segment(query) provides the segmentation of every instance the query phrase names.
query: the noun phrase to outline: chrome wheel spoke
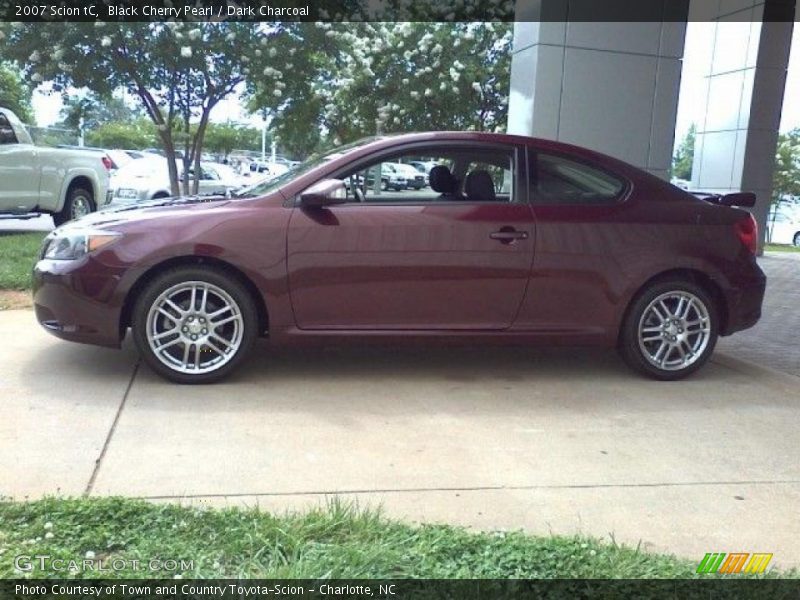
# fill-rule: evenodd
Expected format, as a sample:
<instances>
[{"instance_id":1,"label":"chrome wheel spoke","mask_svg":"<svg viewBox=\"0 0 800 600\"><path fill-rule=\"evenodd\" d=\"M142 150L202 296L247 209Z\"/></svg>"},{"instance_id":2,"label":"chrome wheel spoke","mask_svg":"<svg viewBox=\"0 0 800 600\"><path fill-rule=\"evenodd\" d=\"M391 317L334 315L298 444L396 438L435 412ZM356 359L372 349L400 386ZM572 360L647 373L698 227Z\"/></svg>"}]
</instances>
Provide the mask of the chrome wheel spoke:
<instances>
[{"instance_id":1,"label":"chrome wheel spoke","mask_svg":"<svg viewBox=\"0 0 800 600\"><path fill-rule=\"evenodd\" d=\"M228 311L230 311L232 307L228 305L225 306L211 313L207 313L207 319L212 320Z\"/></svg>"},{"instance_id":2,"label":"chrome wheel spoke","mask_svg":"<svg viewBox=\"0 0 800 600\"><path fill-rule=\"evenodd\" d=\"M234 315L226 318L216 322L211 322L211 327L215 329L235 320L239 319L239 315Z\"/></svg>"},{"instance_id":3,"label":"chrome wheel spoke","mask_svg":"<svg viewBox=\"0 0 800 600\"><path fill-rule=\"evenodd\" d=\"M685 308L683 313L679 313L679 315L682 319L686 319L693 308L694 306L694 300L690 298Z\"/></svg>"},{"instance_id":4,"label":"chrome wheel spoke","mask_svg":"<svg viewBox=\"0 0 800 600\"><path fill-rule=\"evenodd\" d=\"M157 341L162 339L171 335L175 335L179 333L178 327L174 327L174 328L164 331L152 337L153 341Z\"/></svg>"},{"instance_id":5,"label":"chrome wheel spoke","mask_svg":"<svg viewBox=\"0 0 800 600\"><path fill-rule=\"evenodd\" d=\"M212 333L210 337L223 344L227 347L230 348L234 345L227 340L220 336L215 333Z\"/></svg>"},{"instance_id":6,"label":"chrome wheel spoke","mask_svg":"<svg viewBox=\"0 0 800 600\"><path fill-rule=\"evenodd\" d=\"M221 349L217 346L209 339L204 344L215 352L220 356L224 356L226 353L225 351Z\"/></svg>"},{"instance_id":7,"label":"chrome wheel spoke","mask_svg":"<svg viewBox=\"0 0 800 600\"><path fill-rule=\"evenodd\" d=\"M179 317L185 314L186 312L172 301L172 300L168 298L164 300L164 304L169 307L172 308Z\"/></svg>"},{"instance_id":8,"label":"chrome wheel spoke","mask_svg":"<svg viewBox=\"0 0 800 600\"><path fill-rule=\"evenodd\" d=\"M192 344L185 344L184 347L182 362L183 367L186 368L188 367L190 351L192 346Z\"/></svg>"},{"instance_id":9,"label":"chrome wheel spoke","mask_svg":"<svg viewBox=\"0 0 800 600\"><path fill-rule=\"evenodd\" d=\"M164 316L174 323L178 322L179 317L177 317L173 314L160 307L157 310L158 313Z\"/></svg>"},{"instance_id":10,"label":"chrome wheel spoke","mask_svg":"<svg viewBox=\"0 0 800 600\"><path fill-rule=\"evenodd\" d=\"M162 352L169 348L183 343L183 342L179 337L178 339L171 341L161 345L157 348L159 352Z\"/></svg>"},{"instance_id":11,"label":"chrome wheel spoke","mask_svg":"<svg viewBox=\"0 0 800 600\"><path fill-rule=\"evenodd\" d=\"M209 291L207 286L204 286L203 290L203 294L201 299L201 303L199 309L202 313L206 313L207 309L208 291Z\"/></svg>"}]
</instances>

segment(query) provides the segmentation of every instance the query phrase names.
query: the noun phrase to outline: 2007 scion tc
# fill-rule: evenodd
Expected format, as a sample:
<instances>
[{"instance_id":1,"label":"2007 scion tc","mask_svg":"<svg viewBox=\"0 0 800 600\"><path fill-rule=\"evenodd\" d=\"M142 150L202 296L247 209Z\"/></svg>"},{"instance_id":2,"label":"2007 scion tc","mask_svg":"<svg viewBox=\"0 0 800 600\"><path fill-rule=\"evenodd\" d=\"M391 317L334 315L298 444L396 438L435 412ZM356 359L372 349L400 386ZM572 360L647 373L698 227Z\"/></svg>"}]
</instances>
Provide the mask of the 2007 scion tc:
<instances>
[{"instance_id":1,"label":"2007 scion tc","mask_svg":"<svg viewBox=\"0 0 800 600\"><path fill-rule=\"evenodd\" d=\"M698 370L712 354L717 338L751 326L759 320L766 279L755 260L757 230L751 214L732 205L753 206L753 194L735 194L703 200L609 156L561 143L501 134L434 132L367 139L310 159L282 176L227 198L175 198L93 214L62 226L47 237L33 275L37 320L51 333L68 340L118 347L129 328L146 363L164 377L183 384L220 380L242 363L258 336L268 336L273 344L363 341L390 343L409 338L472 343L588 344L616 347L630 366L656 379L678 379ZM429 184L420 189L390 190L383 180L383 163L415 163Z\"/></svg>"}]
</instances>

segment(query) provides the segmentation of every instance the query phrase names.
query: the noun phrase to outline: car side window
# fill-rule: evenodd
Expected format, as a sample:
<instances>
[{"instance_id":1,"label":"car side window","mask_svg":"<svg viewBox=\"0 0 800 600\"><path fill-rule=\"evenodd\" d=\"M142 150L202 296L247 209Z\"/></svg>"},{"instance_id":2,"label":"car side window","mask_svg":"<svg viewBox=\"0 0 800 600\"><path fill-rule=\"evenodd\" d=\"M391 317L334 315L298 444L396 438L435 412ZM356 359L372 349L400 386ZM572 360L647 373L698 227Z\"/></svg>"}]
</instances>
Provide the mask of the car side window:
<instances>
[{"instance_id":1,"label":"car side window","mask_svg":"<svg viewBox=\"0 0 800 600\"><path fill-rule=\"evenodd\" d=\"M600 169L560 156L537 152L531 172L531 185L534 203L539 204L568 205L594 205L611 204L617 201L625 188L623 180Z\"/></svg>"},{"instance_id":2,"label":"car side window","mask_svg":"<svg viewBox=\"0 0 800 600\"><path fill-rule=\"evenodd\" d=\"M513 149L470 147L439 148L414 150L386 157L381 160L359 165L338 175L346 184L348 202L411 204L443 202L512 202L515 165Z\"/></svg>"},{"instance_id":3,"label":"car side window","mask_svg":"<svg viewBox=\"0 0 800 600\"><path fill-rule=\"evenodd\" d=\"M0 144L17 144L18 141L13 129L4 113L0 113Z\"/></svg>"}]
</instances>

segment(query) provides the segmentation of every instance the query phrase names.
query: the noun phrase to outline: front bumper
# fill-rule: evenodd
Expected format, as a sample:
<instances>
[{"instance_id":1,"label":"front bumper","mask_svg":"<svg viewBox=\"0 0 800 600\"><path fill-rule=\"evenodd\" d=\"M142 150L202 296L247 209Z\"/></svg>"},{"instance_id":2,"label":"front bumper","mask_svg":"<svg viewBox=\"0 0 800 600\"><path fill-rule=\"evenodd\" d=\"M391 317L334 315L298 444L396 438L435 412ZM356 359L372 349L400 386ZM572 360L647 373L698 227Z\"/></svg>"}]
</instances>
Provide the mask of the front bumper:
<instances>
[{"instance_id":1,"label":"front bumper","mask_svg":"<svg viewBox=\"0 0 800 600\"><path fill-rule=\"evenodd\" d=\"M90 256L74 261L40 260L33 269L33 299L36 318L46 330L57 337L71 341L119 348L121 342L120 323L121 305L117 302L115 293L121 277L121 272L101 264Z\"/></svg>"}]
</instances>

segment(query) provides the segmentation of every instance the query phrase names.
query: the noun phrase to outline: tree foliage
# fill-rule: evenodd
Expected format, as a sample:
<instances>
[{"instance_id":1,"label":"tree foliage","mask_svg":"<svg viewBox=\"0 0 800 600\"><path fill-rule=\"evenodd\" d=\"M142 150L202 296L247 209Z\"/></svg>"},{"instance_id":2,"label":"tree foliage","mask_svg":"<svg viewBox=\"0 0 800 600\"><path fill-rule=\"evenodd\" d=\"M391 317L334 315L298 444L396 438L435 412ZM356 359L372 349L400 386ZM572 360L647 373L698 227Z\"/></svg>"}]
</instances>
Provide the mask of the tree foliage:
<instances>
[{"instance_id":1,"label":"tree foliage","mask_svg":"<svg viewBox=\"0 0 800 600\"><path fill-rule=\"evenodd\" d=\"M179 193L177 170L173 157L176 149L183 149L184 170L188 170L193 162L199 163L210 113L220 101L235 92L250 74L249 64L237 49L250 49L266 43L273 33L269 30L255 23L179 23L175 22L147 23L62 22L58 23L15 23L1 36L0 53L17 61L33 82L49 80L65 89L69 86L84 87L101 96L108 96L118 89L124 89L139 98L144 110L154 124L167 156L173 193ZM196 176L191 191L187 179L182 193L196 193L200 168L195 168Z\"/></svg>"},{"instance_id":2,"label":"tree foliage","mask_svg":"<svg viewBox=\"0 0 800 600\"><path fill-rule=\"evenodd\" d=\"M800 128L795 128L787 133L778 135L775 169L773 176L773 198L778 200L785 196L800 197Z\"/></svg>"},{"instance_id":3,"label":"tree foliage","mask_svg":"<svg viewBox=\"0 0 800 600\"><path fill-rule=\"evenodd\" d=\"M33 113L31 105L31 100L32 92L29 86L25 84L22 80L19 70L7 64L0 63L0 105L13 111L23 122L32 123L33 119Z\"/></svg>"},{"instance_id":4,"label":"tree foliage","mask_svg":"<svg viewBox=\"0 0 800 600\"><path fill-rule=\"evenodd\" d=\"M88 146L116 149L128 149L139 150L152 147L156 144L157 135L153 125L146 117L133 120L106 122L86 132L85 140Z\"/></svg>"},{"instance_id":5,"label":"tree foliage","mask_svg":"<svg viewBox=\"0 0 800 600\"><path fill-rule=\"evenodd\" d=\"M255 128L228 122L223 124L213 123L209 124L206 134L205 148L210 152L227 157L234 150L248 150L255 151L261 149L261 131ZM271 141L268 136L267 145Z\"/></svg>"},{"instance_id":6,"label":"tree foliage","mask_svg":"<svg viewBox=\"0 0 800 600\"><path fill-rule=\"evenodd\" d=\"M672 176L684 180L691 180L696 134L696 125L692 123L687 133L675 152L672 163Z\"/></svg>"},{"instance_id":7,"label":"tree foliage","mask_svg":"<svg viewBox=\"0 0 800 600\"><path fill-rule=\"evenodd\" d=\"M306 153L325 143L346 143L367 135L420 130L469 130L500 131L505 128L510 80L511 25L506 23L403 23L370 22L366 23L300 23L284 30L280 46L287 56L285 69L305 74L286 81L287 87L277 88L262 80L251 81L254 109L267 108L275 117L272 126L282 145L291 152Z\"/></svg>"},{"instance_id":8,"label":"tree foliage","mask_svg":"<svg viewBox=\"0 0 800 600\"><path fill-rule=\"evenodd\" d=\"M251 111L265 116L283 152L299 158L325 146L345 143L369 135L419 130L504 130L507 115L512 32L510 23L474 22L414 22L284 23L221 22L217 23L32 23L0 24L0 54L15 60L32 82L49 81L62 90L71 86L90 90L89 102L76 102L75 111L94 127L109 122L95 116L99 102L122 88L138 98L168 157L183 149L186 165L198 159L208 136L214 151L225 152L231 145L235 133L209 124L210 111L225 97L246 90ZM170 160L173 192L178 193L177 167Z\"/></svg>"},{"instance_id":9,"label":"tree foliage","mask_svg":"<svg viewBox=\"0 0 800 600\"><path fill-rule=\"evenodd\" d=\"M143 112L130 107L120 98L113 96L102 97L90 92L89 94L73 95L64 93L64 104L61 110L59 126L78 129L82 121L84 130L91 131L103 125L116 122L121 123L131 122L144 116Z\"/></svg>"}]
</instances>

